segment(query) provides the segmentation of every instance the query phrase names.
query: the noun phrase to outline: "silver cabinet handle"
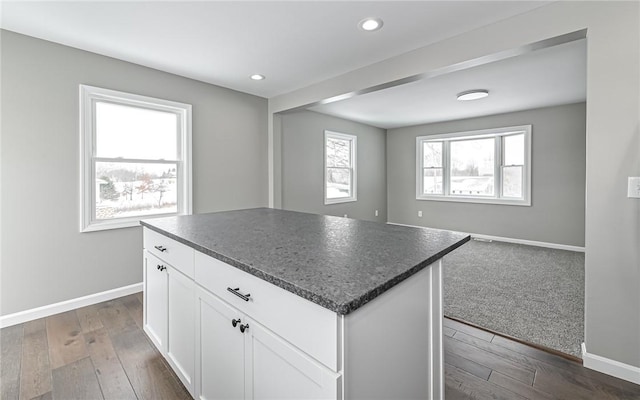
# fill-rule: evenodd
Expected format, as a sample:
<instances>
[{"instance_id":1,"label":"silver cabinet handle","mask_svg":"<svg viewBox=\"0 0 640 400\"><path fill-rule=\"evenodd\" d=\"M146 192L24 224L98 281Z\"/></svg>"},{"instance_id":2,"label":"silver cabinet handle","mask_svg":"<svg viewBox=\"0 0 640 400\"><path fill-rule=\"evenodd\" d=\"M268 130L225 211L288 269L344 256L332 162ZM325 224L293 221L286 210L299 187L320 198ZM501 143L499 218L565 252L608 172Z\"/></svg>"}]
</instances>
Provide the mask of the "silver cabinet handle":
<instances>
[{"instance_id":1,"label":"silver cabinet handle","mask_svg":"<svg viewBox=\"0 0 640 400\"><path fill-rule=\"evenodd\" d=\"M249 302L250 293L246 294L243 294L238 291L241 289L237 288L233 289L231 287L227 287L227 291L228 291L239 297L245 301Z\"/></svg>"},{"instance_id":2,"label":"silver cabinet handle","mask_svg":"<svg viewBox=\"0 0 640 400\"><path fill-rule=\"evenodd\" d=\"M157 251L163 252L167 251L167 248L163 246L159 245L153 247L159 250Z\"/></svg>"}]
</instances>

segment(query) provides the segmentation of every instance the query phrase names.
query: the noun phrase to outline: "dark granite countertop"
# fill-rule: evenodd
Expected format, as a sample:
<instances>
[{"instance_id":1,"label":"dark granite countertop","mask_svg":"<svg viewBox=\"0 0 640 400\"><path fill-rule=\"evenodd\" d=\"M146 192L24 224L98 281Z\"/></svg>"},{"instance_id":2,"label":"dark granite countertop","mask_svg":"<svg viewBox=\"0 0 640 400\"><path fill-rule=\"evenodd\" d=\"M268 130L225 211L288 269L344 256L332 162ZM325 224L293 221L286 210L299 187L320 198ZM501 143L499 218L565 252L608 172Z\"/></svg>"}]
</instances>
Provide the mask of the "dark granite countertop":
<instances>
[{"instance_id":1,"label":"dark granite countertop","mask_svg":"<svg viewBox=\"0 0 640 400\"><path fill-rule=\"evenodd\" d=\"M384 224L366 221L265 208L258 208L196 215L158 218L141 221L142 225L167 236L322 306L339 314L348 314L468 241L469 235L456 232Z\"/></svg>"}]
</instances>

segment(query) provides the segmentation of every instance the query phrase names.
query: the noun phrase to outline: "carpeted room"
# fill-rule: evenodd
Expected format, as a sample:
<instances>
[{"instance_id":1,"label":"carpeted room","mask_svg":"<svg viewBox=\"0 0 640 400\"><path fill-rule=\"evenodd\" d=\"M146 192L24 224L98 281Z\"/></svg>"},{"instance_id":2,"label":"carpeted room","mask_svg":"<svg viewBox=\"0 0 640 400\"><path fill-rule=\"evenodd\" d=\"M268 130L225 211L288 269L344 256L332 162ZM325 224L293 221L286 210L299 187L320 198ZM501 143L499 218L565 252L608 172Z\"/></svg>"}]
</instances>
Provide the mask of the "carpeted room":
<instances>
[{"instance_id":1,"label":"carpeted room","mask_svg":"<svg viewBox=\"0 0 640 400\"><path fill-rule=\"evenodd\" d=\"M501 242L472 240L447 257L444 273L444 312L446 316L533 344L543 346L576 357L581 358L581 344L584 340L584 253L580 252Z\"/></svg>"},{"instance_id":2,"label":"carpeted room","mask_svg":"<svg viewBox=\"0 0 640 400\"><path fill-rule=\"evenodd\" d=\"M420 134L463 131L474 127L507 126L530 122L532 126L532 189L531 206L423 201L397 194L411 191L414 183L389 178L389 220L398 223L461 231L495 239L491 242L471 241L445 259L444 306L445 315L530 343L543 346L576 357L581 358L581 345L584 340L584 294L585 164L585 103L580 103L496 116L420 126ZM411 165L403 166L401 150L414 141L418 130L411 127L392 130L387 137L389 177L410 173ZM422 212L422 217L417 217L418 210Z\"/></svg>"}]
</instances>

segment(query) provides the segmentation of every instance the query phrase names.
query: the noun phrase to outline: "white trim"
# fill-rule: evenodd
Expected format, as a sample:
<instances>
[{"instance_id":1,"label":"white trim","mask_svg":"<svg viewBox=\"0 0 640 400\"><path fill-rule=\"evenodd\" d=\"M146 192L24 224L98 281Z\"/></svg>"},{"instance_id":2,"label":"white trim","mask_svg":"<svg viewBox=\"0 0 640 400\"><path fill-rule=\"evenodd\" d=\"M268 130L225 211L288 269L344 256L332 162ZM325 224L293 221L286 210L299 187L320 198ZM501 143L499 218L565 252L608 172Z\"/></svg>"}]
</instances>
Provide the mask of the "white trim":
<instances>
[{"instance_id":1,"label":"white trim","mask_svg":"<svg viewBox=\"0 0 640 400\"><path fill-rule=\"evenodd\" d=\"M139 292L143 290L143 282L134 284L89 295L56 303L23 311L11 314L0 316L0 328L4 328L33 320L68 311L82 307L102 302Z\"/></svg>"},{"instance_id":2,"label":"white trim","mask_svg":"<svg viewBox=\"0 0 640 400\"><path fill-rule=\"evenodd\" d=\"M590 369L630 382L640 385L640 368L593 354L588 354L584 341L581 345L582 351L583 366Z\"/></svg>"},{"instance_id":3,"label":"white trim","mask_svg":"<svg viewBox=\"0 0 640 400\"><path fill-rule=\"evenodd\" d=\"M450 133L421 136L416 137L416 199L420 200L492 204L522 206L531 206L531 190L532 182L531 178L532 164L531 149L532 125L516 126ZM494 139L494 196L451 194L450 189L451 184L450 167L450 142L482 139L489 138ZM504 138L516 134L524 134L524 154L522 198L510 198L502 196L504 158L502 142ZM442 144L442 174L443 194L424 194L424 185L423 172L425 168L423 164L423 142L435 141Z\"/></svg>"},{"instance_id":4,"label":"white trim","mask_svg":"<svg viewBox=\"0 0 640 400\"><path fill-rule=\"evenodd\" d=\"M536 241L521 239L511 238L496 236L472 233L468 233L473 238L489 240L493 240L501 242L520 244L548 248L580 252L585 252L585 247L570 245L553 243ZM386 224L419 228L424 228L440 230L445 230L443 229L429 227L389 222Z\"/></svg>"},{"instance_id":5,"label":"white trim","mask_svg":"<svg viewBox=\"0 0 640 400\"><path fill-rule=\"evenodd\" d=\"M324 130L324 138L323 155L324 159L323 163L324 167L324 172L323 176L324 180L323 184L324 190L324 204L327 205L351 202L357 202L357 136L355 135L340 133L328 130ZM350 167L351 173L351 195L347 197L331 199L327 199L327 155L326 151L327 147L327 138L331 138L348 141L351 143L351 163Z\"/></svg>"},{"instance_id":6,"label":"white trim","mask_svg":"<svg viewBox=\"0 0 640 400\"><path fill-rule=\"evenodd\" d=\"M110 220L94 220L95 194L94 163L98 159L95 155L95 102L99 101L173 113L178 116L179 125L178 160L144 160L140 162L157 163L171 162L176 164L178 185L177 212L158 214L162 216L192 214L192 106L188 104L80 84L79 88L80 96L79 130L80 140L80 232L86 232L127 227L138 226L140 219L152 217L156 215L140 215ZM112 159L118 162L125 162L125 159Z\"/></svg>"}]
</instances>

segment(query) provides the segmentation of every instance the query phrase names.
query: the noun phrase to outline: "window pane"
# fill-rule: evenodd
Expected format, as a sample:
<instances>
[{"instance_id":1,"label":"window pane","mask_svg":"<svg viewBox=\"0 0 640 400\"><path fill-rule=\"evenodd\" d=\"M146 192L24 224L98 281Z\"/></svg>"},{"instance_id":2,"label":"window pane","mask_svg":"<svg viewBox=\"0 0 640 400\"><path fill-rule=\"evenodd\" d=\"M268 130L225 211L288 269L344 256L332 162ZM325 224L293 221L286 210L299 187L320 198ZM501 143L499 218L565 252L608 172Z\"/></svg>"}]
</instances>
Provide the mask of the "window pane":
<instances>
[{"instance_id":1,"label":"window pane","mask_svg":"<svg viewBox=\"0 0 640 400\"><path fill-rule=\"evenodd\" d=\"M443 194L442 169L434 168L424 168L423 171L423 194Z\"/></svg>"},{"instance_id":2,"label":"window pane","mask_svg":"<svg viewBox=\"0 0 640 400\"><path fill-rule=\"evenodd\" d=\"M102 220L143 215L173 213L177 213L177 163L164 164L144 163L118 163L96 162L96 186L95 188L96 210L95 220Z\"/></svg>"},{"instance_id":3,"label":"window pane","mask_svg":"<svg viewBox=\"0 0 640 400\"><path fill-rule=\"evenodd\" d=\"M503 167L503 187L502 189L503 193L503 197L516 198L522 198L523 196L522 186L523 182L523 174L522 167L518 166L511 166L507 167Z\"/></svg>"},{"instance_id":4,"label":"window pane","mask_svg":"<svg viewBox=\"0 0 640 400\"><path fill-rule=\"evenodd\" d=\"M451 155L451 195L494 196L494 155L495 143L493 138L483 139L456 141L452 141L450 145Z\"/></svg>"},{"instance_id":5,"label":"window pane","mask_svg":"<svg viewBox=\"0 0 640 400\"><path fill-rule=\"evenodd\" d=\"M327 199L346 198L351 196L351 170L348 168L327 168L327 182L326 195Z\"/></svg>"},{"instance_id":6,"label":"window pane","mask_svg":"<svg viewBox=\"0 0 640 400\"><path fill-rule=\"evenodd\" d=\"M178 140L178 116L173 113L152 110L103 102L97 102L95 115L96 131L96 157L116 158L153 159L176 160L178 156L177 144Z\"/></svg>"},{"instance_id":7,"label":"window pane","mask_svg":"<svg viewBox=\"0 0 640 400\"><path fill-rule=\"evenodd\" d=\"M442 154L443 142L423 142L423 167L426 168L434 168L432 167L442 168Z\"/></svg>"},{"instance_id":8,"label":"window pane","mask_svg":"<svg viewBox=\"0 0 640 400\"><path fill-rule=\"evenodd\" d=\"M506 136L504 138L504 165L524 165L524 134L520 134L516 135Z\"/></svg>"},{"instance_id":9,"label":"window pane","mask_svg":"<svg viewBox=\"0 0 640 400\"><path fill-rule=\"evenodd\" d=\"M339 139L327 137L326 142L326 158L327 156L326 165L328 167L351 167L351 141L349 140Z\"/></svg>"}]
</instances>

